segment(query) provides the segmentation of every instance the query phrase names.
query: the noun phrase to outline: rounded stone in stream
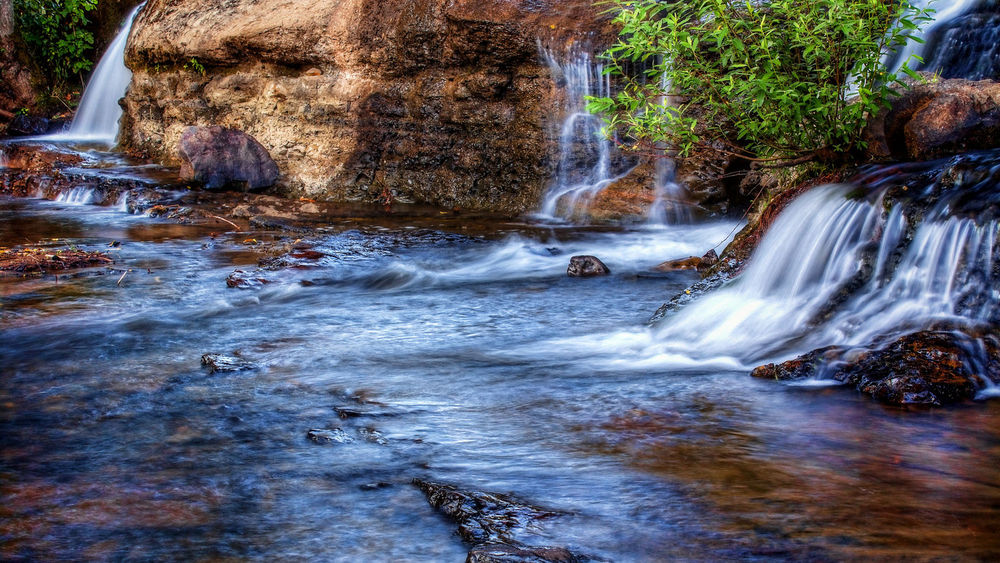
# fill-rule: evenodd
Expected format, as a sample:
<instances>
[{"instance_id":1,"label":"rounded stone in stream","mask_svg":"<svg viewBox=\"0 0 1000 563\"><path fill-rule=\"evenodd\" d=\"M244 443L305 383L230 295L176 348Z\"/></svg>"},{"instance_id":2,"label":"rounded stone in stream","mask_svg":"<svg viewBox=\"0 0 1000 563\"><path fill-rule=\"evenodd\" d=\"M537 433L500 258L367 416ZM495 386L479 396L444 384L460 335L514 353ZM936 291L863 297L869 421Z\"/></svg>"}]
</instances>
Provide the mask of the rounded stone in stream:
<instances>
[{"instance_id":1,"label":"rounded stone in stream","mask_svg":"<svg viewBox=\"0 0 1000 563\"><path fill-rule=\"evenodd\" d=\"M185 128L179 142L179 152L182 162L180 172L180 180L202 183L207 189L221 189L227 186L239 186L249 190L258 189L274 185L279 176L278 168L268 152L257 140L241 131L218 126L206 127L192 127Z\"/></svg>"},{"instance_id":2,"label":"rounded stone in stream","mask_svg":"<svg viewBox=\"0 0 1000 563\"><path fill-rule=\"evenodd\" d=\"M610 274L610 270L601 260L594 256L586 255L572 256L567 270L567 275L571 277L593 277L606 275Z\"/></svg>"},{"instance_id":3,"label":"rounded stone in stream","mask_svg":"<svg viewBox=\"0 0 1000 563\"><path fill-rule=\"evenodd\" d=\"M581 558L564 548L560 547L537 547L523 546L501 543L479 545L470 550L465 563L576 563L590 560L587 558Z\"/></svg>"}]
</instances>

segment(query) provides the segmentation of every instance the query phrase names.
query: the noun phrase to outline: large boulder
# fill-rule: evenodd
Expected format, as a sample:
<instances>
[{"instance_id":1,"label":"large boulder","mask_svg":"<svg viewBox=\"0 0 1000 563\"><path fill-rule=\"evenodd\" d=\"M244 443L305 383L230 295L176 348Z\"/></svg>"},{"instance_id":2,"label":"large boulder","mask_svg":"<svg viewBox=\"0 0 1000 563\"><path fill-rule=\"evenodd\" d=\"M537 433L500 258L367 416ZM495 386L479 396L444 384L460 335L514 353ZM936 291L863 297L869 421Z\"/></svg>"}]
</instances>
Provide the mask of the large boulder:
<instances>
[{"instance_id":1,"label":"large boulder","mask_svg":"<svg viewBox=\"0 0 1000 563\"><path fill-rule=\"evenodd\" d=\"M180 180L200 183L209 189L220 189L227 186L234 186L252 190L273 186L279 176L278 168L265 148L253 138L241 131L216 126L206 127L185 127L180 139L178 151L181 157Z\"/></svg>"},{"instance_id":2,"label":"large boulder","mask_svg":"<svg viewBox=\"0 0 1000 563\"><path fill-rule=\"evenodd\" d=\"M864 134L870 157L876 160L928 160L963 152L1000 147L1000 83L992 80L971 81L962 79L936 80L930 77L927 81L915 84L898 97L891 100L891 107L871 120Z\"/></svg>"},{"instance_id":3,"label":"large boulder","mask_svg":"<svg viewBox=\"0 0 1000 563\"><path fill-rule=\"evenodd\" d=\"M177 165L181 158L176 148L185 125L219 125L244 131L265 146L281 170L284 195L329 201L412 202L516 214L535 208L555 167L559 126L569 104L539 52L539 44L560 55L584 43L597 52L615 36L606 16L588 0L150 0L135 22L125 59L134 77L125 101L120 142L131 152Z\"/></svg>"}]
</instances>

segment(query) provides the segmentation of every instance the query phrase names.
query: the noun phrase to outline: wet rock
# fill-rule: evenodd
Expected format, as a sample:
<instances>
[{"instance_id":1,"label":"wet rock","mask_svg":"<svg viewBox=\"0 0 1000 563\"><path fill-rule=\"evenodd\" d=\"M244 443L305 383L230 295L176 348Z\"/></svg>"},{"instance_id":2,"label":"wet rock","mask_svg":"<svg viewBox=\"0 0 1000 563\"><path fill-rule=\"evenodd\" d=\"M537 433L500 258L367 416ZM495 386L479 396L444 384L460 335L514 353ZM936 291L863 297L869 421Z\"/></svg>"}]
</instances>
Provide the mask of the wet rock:
<instances>
[{"instance_id":1,"label":"wet rock","mask_svg":"<svg viewBox=\"0 0 1000 563\"><path fill-rule=\"evenodd\" d=\"M657 265L653 269L657 271L666 272L682 270L695 270L699 269L702 261L701 258L691 256L691 257L667 261Z\"/></svg>"},{"instance_id":2,"label":"wet rock","mask_svg":"<svg viewBox=\"0 0 1000 563\"><path fill-rule=\"evenodd\" d=\"M236 186L251 190L272 186L277 181L279 174L277 166L265 148L252 137L241 131L218 126L204 127L191 126L185 129L180 137L178 151L181 158L180 180L200 183L209 189L221 189L228 186Z\"/></svg>"},{"instance_id":3,"label":"wet rock","mask_svg":"<svg viewBox=\"0 0 1000 563\"><path fill-rule=\"evenodd\" d=\"M598 193L586 207L585 213L587 219L593 222L617 222L633 220L641 220L646 217L652 204L656 201L656 179L655 166L653 162L646 162L634 168L622 177L615 180Z\"/></svg>"},{"instance_id":4,"label":"wet rock","mask_svg":"<svg viewBox=\"0 0 1000 563\"><path fill-rule=\"evenodd\" d=\"M244 289L251 288L270 283L270 280L263 276L263 271L259 270L252 271L236 270L226 278L226 285L231 288L239 288Z\"/></svg>"},{"instance_id":5,"label":"wet rock","mask_svg":"<svg viewBox=\"0 0 1000 563\"><path fill-rule=\"evenodd\" d=\"M7 130L8 135L15 136L30 136L43 135L48 132L50 127L49 120L43 117L27 115L16 115L8 125Z\"/></svg>"},{"instance_id":6,"label":"wet rock","mask_svg":"<svg viewBox=\"0 0 1000 563\"><path fill-rule=\"evenodd\" d=\"M778 364L772 363L756 367L751 373L751 377L783 381L792 381L816 377L833 376L830 366L842 364L841 357L846 349L839 347L827 347L815 350L791 360Z\"/></svg>"},{"instance_id":7,"label":"wet rock","mask_svg":"<svg viewBox=\"0 0 1000 563\"><path fill-rule=\"evenodd\" d=\"M256 369L258 366L252 362L236 356L230 356L226 355L209 353L202 356L201 361L202 365L210 368L210 373L227 372L236 372Z\"/></svg>"},{"instance_id":8,"label":"wet rock","mask_svg":"<svg viewBox=\"0 0 1000 563\"><path fill-rule=\"evenodd\" d=\"M500 543L492 543L477 546L469 551L466 563L575 563L589 561L589 558L582 558L561 547L534 547L522 546Z\"/></svg>"},{"instance_id":9,"label":"wet rock","mask_svg":"<svg viewBox=\"0 0 1000 563\"><path fill-rule=\"evenodd\" d=\"M114 263L113 259L105 253L72 249L34 248L22 248L18 249L0 249L0 272L15 272L19 274L35 273L40 274L91 267L106 266Z\"/></svg>"},{"instance_id":10,"label":"wet rock","mask_svg":"<svg viewBox=\"0 0 1000 563\"><path fill-rule=\"evenodd\" d=\"M877 160L928 160L962 152L1000 147L1000 83L990 80L974 81L959 79L937 80L927 74L928 80L902 92L900 97L890 100L891 107L871 120L864 134L870 158Z\"/></svg>"},{"instance_id":11,"label":"wet rock","mask_svg":"<svg viewBox=\"0 0 1000 563\"><path fill-rule=\"evenodd\" d=\"M389 442L382 433L377 430L369 428L359 428L358 433L364 441L380 445L387 445Z\"/></svg>"},{"instance_id":12,"label":"wet rock","mask_svg":"<svg viewBox=\"0 0 1000 563\"><path fill-rule=\"evenodd\" d=\"M593 256L585 255L580 256L572 256L567 271L567 275L571 277L590 277L601 276L610 274L610 269L599 259Z\"/></svg>"},{"instance_id":13,"label":"wet rock","mask_svg":"<svg viewBox=\"0 0 1000 563\"><path fill-rule=\"evenodd\" d=\"M433 507L458 523L458 533L464 540L474 546L468 554L467 562L492 563L527 563L588 561L589 558L579 556L562 547L539 547L527 546L513 539L513 535L520 529L530 527L540 520L558 516L558 513L526 504L507 495L476 491L464 491L450 485L414 479L412 483L424 492Z\"/></svg>"},{"instance_id":14,"label":"wet rock","mask_svg":"<svg viewBox=\"0 0 1000 563\"><path fill-rule=\"evenodd\" d=\"M752 371L752 376L783 380L791 380L811 377L830 378L855 386L858 390L888 404L904 405L909 404L939 405L973 399L978 389L984 387L989 381L1000 382L1000 343L993 334L976 338L962 332L927 330L906 335L890 342L864 350L833 347L819 349L784 363L761 366Z\"/></svg>"},{"instance_id":15,"label":"wet rock","mask_svg":"<svg viewBox=\"0 0 1000 563\"><path fill-rule=\"evenodd\" d=\"M719 261L719 257L714 249L711 249L703 255L698 266L698 271L706 271L716 265Z\"/></svg>"},{"instance_id":16,"label":"wet rock","mask_svg":"<svg viewBox=\"0 0 1000 563\"><path fill-rule=\"evenodd\" d=\"M557 516L558 513L532 506L504 494L461 490L451 485L414 479L413 484L423 491L431 505L457 523L459 535L466 541L473 544L508 543L513 541L513 535L517 530L537 521Z\"/></svg>"},{"instance_id":17,"label":"wet rock","mask_svg":"<svg viewBox=\"0 0 1000 563\"><path fill-rule=\"evenodd\" d=\"M312 429L307 432L307 438L313 442L319 444L330 444L335 443L342 444L356 441L343 430L339 428L332 429Z\"/></svg>"}]
</instances>

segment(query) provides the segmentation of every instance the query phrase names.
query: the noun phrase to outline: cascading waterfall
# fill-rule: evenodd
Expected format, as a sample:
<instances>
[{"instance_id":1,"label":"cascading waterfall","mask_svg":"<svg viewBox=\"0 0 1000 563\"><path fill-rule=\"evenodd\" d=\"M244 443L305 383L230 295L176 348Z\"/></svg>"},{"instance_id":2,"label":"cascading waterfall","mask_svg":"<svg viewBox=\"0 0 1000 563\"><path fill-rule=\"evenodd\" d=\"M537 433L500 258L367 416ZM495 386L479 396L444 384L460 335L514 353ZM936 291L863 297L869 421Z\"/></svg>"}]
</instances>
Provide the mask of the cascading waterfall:
<instances>
[{"instance_id":1,"label":"cascading waterfall","mask_svg":"<svg viewBox=\"0 0 1000 563\"><path fill-rule=\"evenodd\" d=\"M610 97L613 92L610 78L604 74L604 66L576 43L563 56L539 44L539 50L552 75L562 86L566 93L567 107L558 133L559 145L559 158L556 175L543 200L539 215L545 218L572 220L584 215L593 199L609 186L629 173L635 163L624 157L611 140L607 139L603 132L603 120L587 111L585 96ZM685 222L691 218L688 207L682 203L685 193L683 187L675 182L673 161L667 158L656 161L652 189L656 197L647 211L647 221L651 224ZM665 84L664 91L670 90Z\"/></svg>"},{"instance_id":2,"label":"cascading waterfall","mask_svg":"<svg viewBox=\"0 0 1000 563\"><path fill-rule=\"evenodd\" d=\"M119 105L119 100L124 96L130 82L132 73L124 64L124 56L127 39L135 18L145 4L136 7L126 19L121 29L109 46L93 72L81 99L77 112L68 130L44 139L54 141L83 141L114 145L117 136L122 109Z\"/></svg>"},{"instance_id":3,"label":"cascading waterfall","mask_svg":"<svg viewBox=\"0 0 1000 563\"><path fill-rule=\"evenodd\" d=\"M796 199L780 214L757 248L743 275L727 286L705 295L646 329L547 342L544 348L574 355L607 357L615 368L703 369L708 366L747 370L767 362L787 359L823 346L867 346L882 337L893 337L934 326L979 327L1000 322L1000 243L1000 219L996 210L1000 199L1000 151L957 158L922 176L907 175L910 186L902 190L898 175L886 174L885 168L858 180L858 186L832 185L818 187ZM936 202L928 209L920 209L920 201Z\"/></svg>"},{"instance_id":4,"label":"cascading waterfall","mask_svg":"<svg viewBox=\"0 0 1000 563\"><path fill-rule=\"evenodd\" d=\"M925 42L921 43L910 41L902 48L888 56L887 65L893 73L898 73L903 63L913 55L921 57L925 62L910 64L917 70L925 70L934 72L942 70L943 60L937 61L942 53L949 50L948 41L943 45L936 39L945 31L955 28L953 24L957 23L961 18L982 3L982 0L955 0L948 3L935 0L913 0L911 4L920 9L930 8L934 10L933 19L917 36ZM947 77L983 78L983 76L967 76L948 73ZM979 35L983 30L976 28L972 36ZM961 46L956 43L951 45L952 50ZM990 44L980 41L981 46Z\"/></svg>"},{"instance_id":5,"label":"cascading waterfall","mask_svg":"<svg viewBox=\"0 0 1000 563\"><path fill-rule=\"evenodd\" d=\"M9 163L8 156L7 158L6 153L2 150L0 150L0 168L4 168L8 167Z\"/></svg>"},{"instance_id":6,"label":"cascading waterfall","mask_svg":"<svg viewBox=\"0 0 1000 563\"><path fill-rule=\"evenodd\" d=\"M539 44L540 53L553 75L565 88L567 104L565 119L562 123L558 136L560 153L555 179L544 199L540 211L543 216L570 219L596 195L616 179L612 164L614 149L612 142L602 134L603 122L585 109L585 96L609 96L611 91L610 79L603 73L603 65L592 60L591 54L574 46L563 58Z\"/></svg>"}]
</instances>

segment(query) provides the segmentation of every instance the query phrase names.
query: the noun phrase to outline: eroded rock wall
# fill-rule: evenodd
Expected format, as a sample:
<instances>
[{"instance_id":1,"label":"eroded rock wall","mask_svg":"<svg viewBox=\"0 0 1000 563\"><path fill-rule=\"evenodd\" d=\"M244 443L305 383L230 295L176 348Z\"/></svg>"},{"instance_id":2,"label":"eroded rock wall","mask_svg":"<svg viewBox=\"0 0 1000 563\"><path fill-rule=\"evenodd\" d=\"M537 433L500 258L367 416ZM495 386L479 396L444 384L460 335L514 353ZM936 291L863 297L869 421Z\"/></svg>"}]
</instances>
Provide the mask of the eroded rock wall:
<instances>
[{"instance_id":1,"label":"eroded rock wall","mask_svg":"<svg viewBox=\"0 0 1000 563\"><path fill-rule=\"evenodd\" d=\"M135 24L125 59L135 75L125 102L121 141L124 148L176 165L180 133L189 125L220 125L246 131L266 147L280 168L282 190L288 195L335 201L406 201L515 214L534 208L553 170L555 149L551 133L561 117L561 91L538 56L539 41L560 45L573 41L592 41L597 49L613 37L613 31L589 0L449 0L150 0Z\"/></svg>"}]
</instances>

